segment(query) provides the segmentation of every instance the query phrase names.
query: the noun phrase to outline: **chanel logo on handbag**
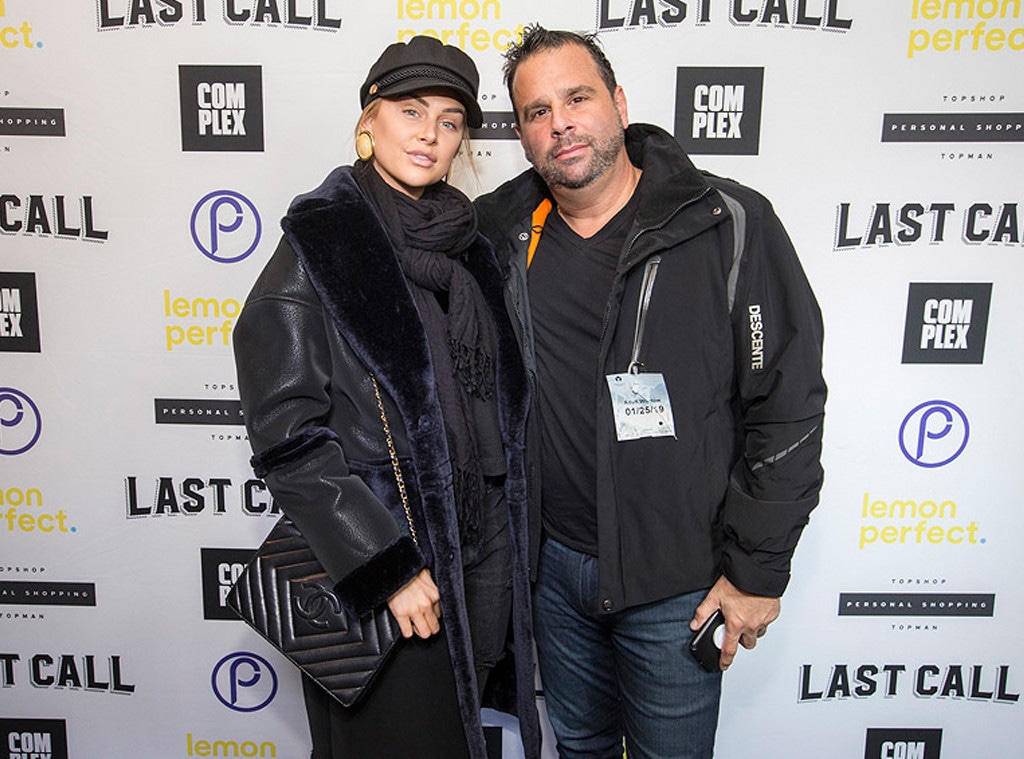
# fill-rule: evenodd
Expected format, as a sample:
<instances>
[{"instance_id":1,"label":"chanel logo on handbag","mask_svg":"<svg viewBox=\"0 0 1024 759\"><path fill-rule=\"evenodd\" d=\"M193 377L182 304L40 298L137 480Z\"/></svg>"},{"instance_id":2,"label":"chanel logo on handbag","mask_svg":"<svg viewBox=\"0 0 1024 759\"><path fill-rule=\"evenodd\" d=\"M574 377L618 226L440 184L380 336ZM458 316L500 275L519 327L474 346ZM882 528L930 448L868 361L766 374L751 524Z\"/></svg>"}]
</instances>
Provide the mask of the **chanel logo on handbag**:
<instances>
[{"instance_id":1,"label":"chanel logo on handbag","mask_svg":"<svg viewBox=\"0 0 1024 759\"><path fill-rule=\"evenodd\" d=\"M324 630L333 628L343 632L345 628L345 620L341 613L341 605L335 594L315 582L305 581L298 584L292 592L292 597L295 613L310 626Z\"/></svg>"}]
</instances>

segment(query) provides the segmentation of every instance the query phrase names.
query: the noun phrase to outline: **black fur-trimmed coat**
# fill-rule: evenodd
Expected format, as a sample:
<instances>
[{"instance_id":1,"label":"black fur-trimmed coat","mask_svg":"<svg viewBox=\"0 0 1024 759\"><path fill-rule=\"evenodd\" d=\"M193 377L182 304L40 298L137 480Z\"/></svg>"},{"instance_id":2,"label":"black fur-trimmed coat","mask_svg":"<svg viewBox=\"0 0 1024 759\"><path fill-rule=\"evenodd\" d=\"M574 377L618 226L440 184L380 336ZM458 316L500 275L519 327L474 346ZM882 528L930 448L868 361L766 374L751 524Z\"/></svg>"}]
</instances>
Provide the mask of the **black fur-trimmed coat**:
<instances>
[{"instance_id":1,"label":"black fur-trimmed coat","mask_svg":"<svg viewBox=\"0 0 1024 759\"><path fill-rule=\"evenodd\" d=\"M336 168L318 189L295 198L282 222L284 237L253 288L233 332L240 396L257 472L263 476L277 504L301 530L334 582L340 598L358 613L378 607L426 566L437 582L471 757L484 759L485 751L462 583L462 569L448 449L425 331L395 254L376 211L357 186L350 167ZM503 279L489 244L480 236L469 250L466 265L480 286L497 326L497 398L507 461L506 491L513 553L513 632L515 644L515 704L527 757L538 756L540 739L535 700L526 537L526 484L523 447L529 384L505 305ZM386 444L370 374L377 379L405 478L418 545L411 540Z\"/></svg>"}]
</instances>

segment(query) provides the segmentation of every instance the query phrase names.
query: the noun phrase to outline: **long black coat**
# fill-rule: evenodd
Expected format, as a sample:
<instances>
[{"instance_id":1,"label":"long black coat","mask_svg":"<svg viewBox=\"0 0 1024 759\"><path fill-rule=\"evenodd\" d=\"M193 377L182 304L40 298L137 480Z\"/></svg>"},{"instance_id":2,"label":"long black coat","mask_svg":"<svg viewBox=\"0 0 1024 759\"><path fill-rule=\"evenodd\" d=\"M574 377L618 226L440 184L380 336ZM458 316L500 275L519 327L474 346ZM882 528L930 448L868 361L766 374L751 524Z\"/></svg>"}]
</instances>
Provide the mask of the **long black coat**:
<instances>
[{"instance_id":1,"label":"long black coat","mask_svg":"<svg viewBox=\"0 0 1024 759\"><path fill-rule=\"evenodd\" d=\"M284 237L250 294L233 334L242 407L257 467L278 504L303 533L334 582L342 600L358 613L378 607L423 568L428 566L439 588L460 704L472 757L483 759L485 751L462 582L462 568L448 448L426 335L411 293L377 213L356 184L350 166L335 169L318 189L295 199L282 223ZM505 305L503 281L490 245L480 236L468 252L467 267L478 282L497 326L497 391L501 429L507 457L506 493L514 558L513 574L516 705L527 758L539 754L539 731L535 701L526 541L526 501L523 446L529 392L526 374ZM377 378L405 478L419 545L410 539L370 378Z\"/></svg>"}]
</instances>

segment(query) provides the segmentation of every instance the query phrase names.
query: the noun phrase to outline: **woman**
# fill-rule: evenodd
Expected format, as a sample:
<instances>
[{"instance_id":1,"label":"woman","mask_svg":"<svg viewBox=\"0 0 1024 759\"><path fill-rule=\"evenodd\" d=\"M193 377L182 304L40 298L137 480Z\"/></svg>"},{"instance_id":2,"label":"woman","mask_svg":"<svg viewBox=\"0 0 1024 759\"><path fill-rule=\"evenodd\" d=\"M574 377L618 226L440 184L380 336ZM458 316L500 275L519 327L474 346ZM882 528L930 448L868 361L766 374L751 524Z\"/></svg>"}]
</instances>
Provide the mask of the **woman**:
<instances>
[{"instance_id":1,"label":"woman","mask_svg":"<svg viewBox=\"0 0 1024 759\"><path fill-rule=\"evenodd\" d=\"M240 393L256 466L279 505L301 531L330 576L342 601L360 615L387 604L405 636L357 706L345 709L305 676L304 691L315 759L359 757L486 757L479 712L484 691L504 693L518 715L527 757L539 754L525 545L525 481L522 452L527 382L512 326L504 308L502 277L489 244L477 234L475 213L467 197L444 181L470 128L481 126L476 67L466 53L426 36L387 47L359 91L364 110L357 129L357 164L335 169L317 189L294 200L283 222L284 237L252 290L235 329L234 342ZM379 392L406 483L408 515L403 507L382 426ZM491 670L509 648L514 649L511 689Z\"/></svg>"}]
</instances>

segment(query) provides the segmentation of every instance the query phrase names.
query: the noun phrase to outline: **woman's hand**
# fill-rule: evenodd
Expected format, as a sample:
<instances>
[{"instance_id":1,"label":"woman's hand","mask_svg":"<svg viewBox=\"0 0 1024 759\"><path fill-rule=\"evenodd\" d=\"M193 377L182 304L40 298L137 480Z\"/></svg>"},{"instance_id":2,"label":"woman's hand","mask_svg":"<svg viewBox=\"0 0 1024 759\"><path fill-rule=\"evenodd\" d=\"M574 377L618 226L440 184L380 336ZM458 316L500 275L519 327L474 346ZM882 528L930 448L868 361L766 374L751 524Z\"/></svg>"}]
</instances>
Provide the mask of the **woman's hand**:
<instances>
[{"instance_id":1,"label":"woman's hand","mask_svg":"<svg viewBox=\"0 0 1024 759\"><path fill-rule=\"evenodd\" d=\"M389 598L388 605L399 624L403 637L408 638L415 634L422 638L428 638L440 630L439 620L441 615L438 589L427 569L423 569L408 583Z\"/></svg>"}]
</instances>

